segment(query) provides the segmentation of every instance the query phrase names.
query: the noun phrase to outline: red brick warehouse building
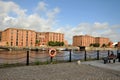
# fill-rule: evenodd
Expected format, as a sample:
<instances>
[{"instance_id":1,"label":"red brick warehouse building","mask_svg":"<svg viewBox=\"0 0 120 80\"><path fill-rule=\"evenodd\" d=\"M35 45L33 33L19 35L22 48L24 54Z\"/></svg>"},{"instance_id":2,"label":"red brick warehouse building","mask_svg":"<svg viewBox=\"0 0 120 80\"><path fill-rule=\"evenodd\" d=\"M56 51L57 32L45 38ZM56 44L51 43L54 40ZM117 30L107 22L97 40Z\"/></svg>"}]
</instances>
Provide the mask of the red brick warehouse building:
<instances>
[{"instance_id":1,"label":"red brick warehouse building","mask_svg":"<svg viewBox=\"0 0 120 80\"><path fill-rule=\"evenodd\" d=\"M64 34L62 33L48 32L37 32L36 35L36 40L40 41L39 45L47 45L49 41L51 41L64 42L66 45L67 43L66 44L64 38Z\"/></svg>"},{"instance_id":2,"label":"red brick warehouse building","mask_svg":"<svg viewBox=\"0 0 120 80\"><path fill-rule=\"evenodd\" d=\"M17 46L21 47L30 46L35 46L36 32L32 30L21 29L13 28L9 28L5 29L2 33L2 37L1 41L2 45L7 46Z\"/></svg>"},{"instance_id":3,"label":"red brick warehouse building","mask_svg":"<svg viewBox=\"0 0 120 80\"><path fill-rule=\"evenodd\" d=\"M110 43L111 41L110 42L109 38L99 37L95 37L87 35L75 35L77 36L73 36L73 46L82 46L89 47L91 45L89 44L99 43L101 47L103 44L107 44L106 45Z\"/></svg>"},{"instance_id":4,"label":"red brick warehouse building","mask_svg":"<svg viewBox=\"0 0 120 80\"><path fill-rule=\"evenodd\" d=\"M25 47L31 47L43 45L47 45L49 41L53 41L64 42L65 44L66 45L67 45L67 41L65 40L64 39L64 34L62 33L48 32L36 32L33 30L22 29L14 28L8 28L3 31L0 31L0 46L10 46ZM38 45L36 45L36 40L40 41Z\"/></svg>"}]
</instances>

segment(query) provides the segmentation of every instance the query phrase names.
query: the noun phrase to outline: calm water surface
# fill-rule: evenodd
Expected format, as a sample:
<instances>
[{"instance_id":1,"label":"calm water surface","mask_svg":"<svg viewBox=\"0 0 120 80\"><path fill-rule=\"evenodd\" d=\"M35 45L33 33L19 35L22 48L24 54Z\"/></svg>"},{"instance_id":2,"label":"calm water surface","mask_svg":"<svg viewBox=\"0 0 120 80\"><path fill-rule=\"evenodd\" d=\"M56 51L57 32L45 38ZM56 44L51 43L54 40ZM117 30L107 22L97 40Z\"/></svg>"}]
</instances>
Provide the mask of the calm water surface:
<instances>
[{"instance_id":1,"label":"calm water surface","mask_svg":"<svg viewBox=\"0 0 120 80\"><path fill-rule=\"evenodd\" d=\"M0 63L26 63L27 51L0 51ZM29 55L30 62L40 61L42 62L46 61L50 61L50 59L49 52L47 51L31 51L30 50ZM69 51L57 51L57 55L52 59L54 60L65 61L69 61L69 57L70 53ZM85 52L83 51L72 51L71 54L72 60L77 60L84 59L84 56ZM97 58L97 51L87 51L87 58ZM106 57L108 55L108 51L99 51L99 56L102 57ZM116 50L112 51L115 53L113 54L117 54L117 51Z\"/></svg>"}]
</instances>

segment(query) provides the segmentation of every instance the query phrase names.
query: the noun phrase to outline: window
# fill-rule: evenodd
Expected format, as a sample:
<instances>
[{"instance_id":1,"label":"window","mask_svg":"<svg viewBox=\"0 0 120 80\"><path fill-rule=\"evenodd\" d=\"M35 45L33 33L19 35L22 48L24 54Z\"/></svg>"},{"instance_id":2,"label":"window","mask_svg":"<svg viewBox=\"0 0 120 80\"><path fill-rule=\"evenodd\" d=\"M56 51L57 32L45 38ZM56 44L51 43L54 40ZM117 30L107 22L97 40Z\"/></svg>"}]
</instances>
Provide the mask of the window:
<instances>
[{"instance_id":1,"label":"window","mask_svg":"<svg viewBox=\"0 0 120 80\"><path fill-rule=\"evenodd\" d=\"M18 46L18 42L16 42L16 46Z\"/></svg>"},{"instance_id":2,"label":"window","mask_svg":"<svg viewBox=\"0 0 120 80\"><path fill-rule=\"evenodd\" d=\"M11 46L13 46L13 42L11 42Z\"/></svg>"}]
</instances>

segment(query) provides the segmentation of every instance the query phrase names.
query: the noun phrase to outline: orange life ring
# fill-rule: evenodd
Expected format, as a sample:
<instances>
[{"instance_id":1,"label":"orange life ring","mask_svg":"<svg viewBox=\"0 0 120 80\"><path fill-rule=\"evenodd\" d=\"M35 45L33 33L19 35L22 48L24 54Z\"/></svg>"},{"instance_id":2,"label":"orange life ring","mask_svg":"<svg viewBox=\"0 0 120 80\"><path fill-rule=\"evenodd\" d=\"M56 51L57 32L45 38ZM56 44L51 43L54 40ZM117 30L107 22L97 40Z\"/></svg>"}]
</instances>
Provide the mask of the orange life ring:
<instances>
[{"instance_id":1,"label":"orange life ring","mask_svg":"<svg viewBox=\"0 0 120 80\"><path fill-rule=\"evenodd\" d=\"M49 50L49 54L52 58L53 57L56 55L56 49L52 48Z\"/></svg>"}]
</instances>

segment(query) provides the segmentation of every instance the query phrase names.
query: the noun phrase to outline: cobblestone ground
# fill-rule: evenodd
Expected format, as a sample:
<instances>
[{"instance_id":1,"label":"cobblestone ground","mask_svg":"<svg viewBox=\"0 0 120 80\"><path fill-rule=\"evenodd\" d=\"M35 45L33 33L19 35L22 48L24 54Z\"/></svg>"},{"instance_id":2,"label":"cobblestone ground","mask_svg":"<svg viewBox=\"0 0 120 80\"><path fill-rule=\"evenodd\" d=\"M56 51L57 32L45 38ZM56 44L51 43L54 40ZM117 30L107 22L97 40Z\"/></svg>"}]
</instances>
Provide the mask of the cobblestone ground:
<instances>
[{"instance_id":1,"label":"cobblestone ground","mask_svg":"<svg viewBox=\"0 0 120 80\"><path fill-rule=\"evenodd\" d=\"M75 63L61 63L59 64L51 64L47 65L31 66L16 67L8 68L1 68L0 71L0 80L120 80L120 71L117 71L108 69L100 68L89 65L87 65L83 64L79 65Z\"/></svg>"}]
</instances>

